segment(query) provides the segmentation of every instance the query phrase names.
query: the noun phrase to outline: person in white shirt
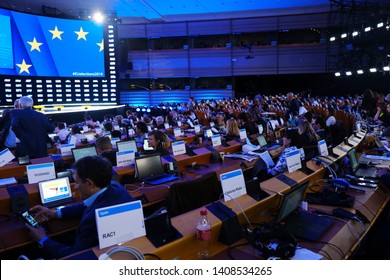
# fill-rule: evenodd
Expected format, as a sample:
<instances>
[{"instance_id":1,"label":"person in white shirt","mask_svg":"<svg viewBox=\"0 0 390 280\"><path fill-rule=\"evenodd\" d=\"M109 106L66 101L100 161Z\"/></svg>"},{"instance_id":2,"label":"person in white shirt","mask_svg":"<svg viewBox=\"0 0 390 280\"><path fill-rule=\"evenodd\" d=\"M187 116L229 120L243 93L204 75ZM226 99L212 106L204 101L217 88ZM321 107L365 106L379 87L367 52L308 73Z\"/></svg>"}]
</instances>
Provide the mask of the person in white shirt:
<instances>
[{"instance_id":1,"label":"person in white shirt","mask_svg":"<svg viewBox=\"0 0 390 280\"><path fill-rule=\"evenodd\" d=\"M335 112L334 109L329 107L329 108L326 109L326 114L327 118L326 122L326 126L329 127L336 124L336 120L334 116Z\"/></svg>"},{"instance_id":2,"label":"person in white shirt","mask_svg":"<svg viewBox=\"0 0 390 280\"><path fill-rule=\"evenodd\" d=\"M58 123L58 127L59 131L56 135L58 136L61 142L64 142L67 138L70 133L63 122L59 122L61 123Z\"/></svg>"}]
</instances>

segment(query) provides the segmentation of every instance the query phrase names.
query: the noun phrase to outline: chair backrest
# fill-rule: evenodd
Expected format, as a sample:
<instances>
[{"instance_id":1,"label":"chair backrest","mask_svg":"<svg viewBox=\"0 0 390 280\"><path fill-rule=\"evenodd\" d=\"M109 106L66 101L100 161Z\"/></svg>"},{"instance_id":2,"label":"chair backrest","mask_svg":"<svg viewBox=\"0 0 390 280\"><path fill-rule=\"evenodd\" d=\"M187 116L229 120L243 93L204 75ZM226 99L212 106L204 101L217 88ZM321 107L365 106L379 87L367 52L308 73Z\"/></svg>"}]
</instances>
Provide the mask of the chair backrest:
<instances>
[{"instance_id":1,"label":"chair backrest","mask_svg":"<svg viewBox=\"0 0 390 280\"><path fill-rule=\"evenodd\" d=\"M169 193L167 201L167 207L171 215L172 216L176 216L208 204L218 200L222 192L222 188L217 176L216 172L212 172L205 175L198 179L172 184L170 187Z\"/></svg>"}]
</instances>

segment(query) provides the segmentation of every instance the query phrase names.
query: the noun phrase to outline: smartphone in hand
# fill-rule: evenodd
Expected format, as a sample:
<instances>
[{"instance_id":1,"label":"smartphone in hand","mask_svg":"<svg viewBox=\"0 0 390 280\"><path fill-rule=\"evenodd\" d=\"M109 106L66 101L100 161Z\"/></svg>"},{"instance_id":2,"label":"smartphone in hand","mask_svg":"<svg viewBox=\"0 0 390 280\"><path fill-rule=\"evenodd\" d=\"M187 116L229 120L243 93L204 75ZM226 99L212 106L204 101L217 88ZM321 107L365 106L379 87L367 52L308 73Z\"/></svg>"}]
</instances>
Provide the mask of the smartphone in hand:
<instances>
[{"instance_id":1,"label":"smartphone in hand","mask_svg":"<svg viewBox=\"0 0 390 280\"><path fill-rule=\"evenodd\" d=\"M23 220L30 225L30 226L35 227L39 224L38 223L35 218L31 215L31 213L27 210L28 211L21 212L20 215Z\"/></svg>"}]
</instances>

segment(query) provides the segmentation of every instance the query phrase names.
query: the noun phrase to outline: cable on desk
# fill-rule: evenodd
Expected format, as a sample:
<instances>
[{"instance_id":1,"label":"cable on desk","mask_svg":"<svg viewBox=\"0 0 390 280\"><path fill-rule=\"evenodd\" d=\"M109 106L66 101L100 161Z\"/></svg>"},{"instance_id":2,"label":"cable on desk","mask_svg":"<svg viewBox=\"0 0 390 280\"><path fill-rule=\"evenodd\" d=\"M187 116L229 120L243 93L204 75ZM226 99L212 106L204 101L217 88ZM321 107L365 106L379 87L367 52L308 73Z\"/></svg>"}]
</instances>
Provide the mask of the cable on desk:
<instances>
[{"instance_id":1,"label":"cable on desk","mask_svg":"<svg viewBox=\"0 0 390 280\"><path fill-rule=\"evenodd\" d=\"M232 200L233 200L236 205L237 205L241 212L244 216L247 221L248 225L252 228L250 229L253 229L253 227L249 220L247 216L240 205L238 204L236 200L227 193L222 193L219 198L220 200L222 197L222 195L226 195Z\"/></svg>"},{"instance_id":2,"label":"cable on desk","mask_svg":"<svg viewBox=\"0 0 390 280\"><path fill-rule=\"evenodd\" d=\"M115 246L99 256L99 260L113 260L111 259L111 255L112 255L119 252L124 252L129 254L134 257L138 260L143 260L145 259L144 256L141 251L140 252L137 248L129 246Z\"/></svg>"},{"instance_id":3,"label":"cable on desk","mask_svg":"<svg viewBox=\"0 0 390 280\"><path fill-rule=\"evenodd\" d=\"M355 202L357 202L361 204L363 206L364 206L365 209L370 212L370 214L374 215L372 216L375 217L375 215L364 203L360 201L355 199Z\"/></svg>"},{"instance_id":4,"label":"cable on desk","mask_svg":"<svg viewBox=\"0 0 390 280\"><path fill-rule=\"evenodd\" d=\"M146 188L144 183L141 184L143 185L139 187L139 186L132 184L125 184L125 186L126 190L130 192L131 193L133 193L145 188L150 189L155 189L164 187L169 188L169 186L167 185L159 185L147 187ZM133 190L131 189L129 189L127 188L131 186L135 186L137 188Z\"/></svg>"},{"instance_id":5,"label":"cable on desk","mask_svg":"<svg viewBox=\"0 0 390 280\"><path fill-rule=\"evenodd\" d=\"M232 260L237 260L233 257L232 253L232 250L238 247L249 245L252 245L248 242L245 243L237 244L233 246L229 246L228 253L229 258Z\"/></svg>"},{"instance_id":6,"label":"cable on desk","mask_svg":"<svg viewBox=\"0 0 390 280\"><path fill-rule=\"evenodd\" d=\"M160 260L162 259L158 256L154 254L150 253L146 253L145 255L144 253L144 257L148 257L149 256L154 258L158 260Z\"/></svg>"},{"instance_id":7,"label":"cable on desk","mask_svg":"<svg viewBox=\"0 0 390 280\"><path fill-rule=\"evenodd\" d=\"M315 241L315 243L318 243L328 245L332 248L337 249L337 250L343 260L345 257L345 255L342 249L338 246L332 243L323 241Z\"/></svg>"}]
</instances>

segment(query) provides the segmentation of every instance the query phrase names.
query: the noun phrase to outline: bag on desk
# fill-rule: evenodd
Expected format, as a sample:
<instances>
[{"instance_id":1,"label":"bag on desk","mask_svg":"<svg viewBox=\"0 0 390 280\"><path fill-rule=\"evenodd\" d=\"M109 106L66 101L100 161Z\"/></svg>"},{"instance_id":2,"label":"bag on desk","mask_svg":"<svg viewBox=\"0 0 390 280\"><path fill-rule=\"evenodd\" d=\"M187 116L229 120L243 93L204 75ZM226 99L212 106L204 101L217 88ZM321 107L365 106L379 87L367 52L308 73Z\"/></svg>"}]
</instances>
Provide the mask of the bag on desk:
<instances>
[{"instance_id":1,"label":"bag on desk","mask_svg":"<svg viewBox=\"0 0 390 280\"><path fill-rule=\"evenodd\" d=\"M309 193L306 194L306 198L308 203L320 205L326 205L344 207L352 207L354 203L355 199L356 198L343 192L336 192L325 189L323 192Z\"/></svg>"}]
</instances>

